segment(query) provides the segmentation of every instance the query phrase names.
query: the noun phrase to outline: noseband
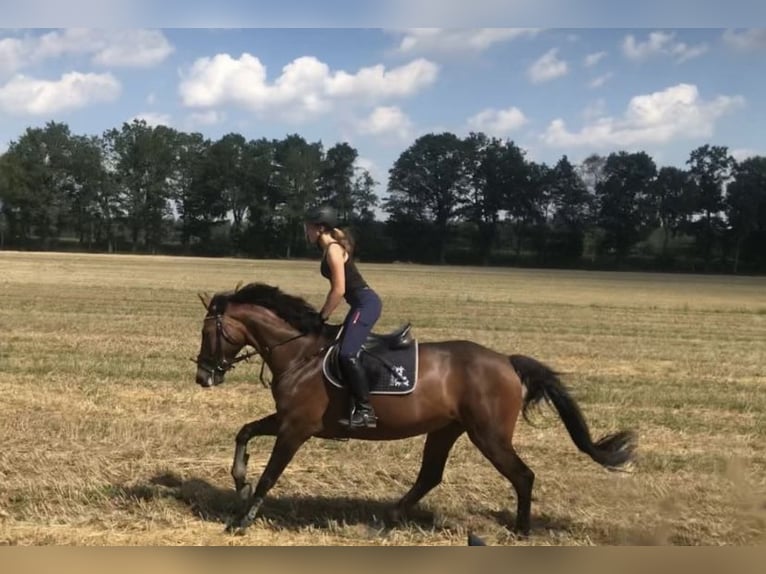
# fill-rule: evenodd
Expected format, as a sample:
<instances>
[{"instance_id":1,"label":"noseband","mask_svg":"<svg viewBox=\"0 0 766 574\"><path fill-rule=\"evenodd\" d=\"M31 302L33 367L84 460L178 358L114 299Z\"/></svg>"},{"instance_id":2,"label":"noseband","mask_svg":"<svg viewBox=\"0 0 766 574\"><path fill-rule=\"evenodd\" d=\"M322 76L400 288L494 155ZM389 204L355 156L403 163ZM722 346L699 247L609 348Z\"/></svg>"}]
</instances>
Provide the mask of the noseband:
<instances>
[{"instance_id":1,"label":"noseband","mask_svg":"<svg viewBox=\"0 0 766 574\"><path fill-rule=\"evenodd\" d=\"M222 343L222 339L235 346L239 345L229 337L224 328L221 314L215 314L217 315L205 317L204 321L216 320L216 352L215 363L211 366L209 361L198 356L196 360L192 359L199 367L211 374L216 374L223 375L235 366L235 364L259 354L258 350L245 353L229 361L226 360L223 354Z\"/></svg>"}]
</instances>

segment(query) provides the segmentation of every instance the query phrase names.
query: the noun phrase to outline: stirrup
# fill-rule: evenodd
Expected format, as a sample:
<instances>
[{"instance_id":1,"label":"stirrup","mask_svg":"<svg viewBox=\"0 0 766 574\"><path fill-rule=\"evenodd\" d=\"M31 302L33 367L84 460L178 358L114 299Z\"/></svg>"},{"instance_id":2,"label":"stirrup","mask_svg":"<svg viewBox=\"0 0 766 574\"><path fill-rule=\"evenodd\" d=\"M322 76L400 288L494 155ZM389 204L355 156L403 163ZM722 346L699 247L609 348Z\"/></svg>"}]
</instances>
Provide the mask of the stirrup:
<instances>
[{"instance_id":1,"label":"stirrup","mask_svg":"<svg viewBox=\"0 0 766 574\"><path fill-rule=\"evenodd\" d=\"M361 409L355 408L349 418L340 419L338 423L350 429L361 428L377 428L377 418L372 409L359 410Z\"/></svg>"}]
</instances>

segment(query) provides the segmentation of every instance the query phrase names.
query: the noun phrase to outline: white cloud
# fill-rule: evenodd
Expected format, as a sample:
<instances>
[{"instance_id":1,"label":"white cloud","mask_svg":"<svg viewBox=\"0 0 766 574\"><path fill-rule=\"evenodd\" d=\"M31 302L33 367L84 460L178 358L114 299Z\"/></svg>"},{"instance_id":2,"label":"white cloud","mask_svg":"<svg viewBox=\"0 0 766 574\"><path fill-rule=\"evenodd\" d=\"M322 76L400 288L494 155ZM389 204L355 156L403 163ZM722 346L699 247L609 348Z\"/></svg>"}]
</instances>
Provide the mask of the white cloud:
<instances>
[{"instance_id":1,"label":"white cloud","mask_svg":"<svg viewBox=\"0 0 766 574\"><path fill-rule=\"evenodd\" d=\"M175 50L161 31L137 29L133 30L97 30L77 28L69 28L64 30L51 31L41 35L28 34L22 37L11 37L0 40L0 71L14 72L36 62L68 55L91 55L93 63L103 66L147 67L161 63Z\"/></svg>"},{"instance_id":2,"label":"white cloud","mask_svg":"<svg viewBox=\"0 0 766 574\"><path fill-rule=\"evenodd\" d=\"M547 52L532 64L528 70L528 76L533 83L540 83L552 80L558 77L565 75L568 71L568 65L566 61L560 60L557 56L558 48L553 48Z\"/></svg>"},{"instance_id":3,"label":"white cloud","mask_svg":"<svg viewBox=\"0 0 766 574\"><path fill-rule=\"evenodd\" d=\"M188 115L188 120L194 125L203 125L207 126L216 124L221 122L225 119L225 114L216 110L208 110L201 112L194 112Z\"/></svg>"},{"instance_id":4,"label":"white cloud","mask_svg":"<svg viewBox=\"0 0 766 574\"><path fill-rule=\"evenodd\" d=\"M766 153L760 152L751 148L735 148L729 152L736 161L741 162L749 158L759 156L766 156Z\"/></svg>"},{"instance_id":5,"label":"white cloud","mask_svg":"<svg viewBox=\"0 0 766 574\"><path fill-rule=\"evenodd\" d=\"M700 97L696 86L688 84L679 84L661 91L632 97L622 118L602 117L587 125L578 132L569 131L561 118L552 122L541 137L546 144L557 147L587 146L592 148L627 147L650 144L665 143L675 139L694 137L711 137L718 118L745 104L742 96L719 96L710 101L703 101Z\"/></svg>"},{"instance_id":6,"label":"white cloud","mask_svg":"<svg viewBox=\"0 0 766 574\"><path fill-rule=\"evenodd\" d=\"M755 28L738 31L731 29L725 30L722 37L724 42L731 47L744 51L748 51L766 49L766 28Z\"/></svg>"},{"instance_id":7,"label":"white cloud","mask_svg":"<svg viewBox=\"0 0 766 574\"><path fill-rule=\"evenodd\" d=\"M105 66L150 67L162 62L174 51L173 47L160 31L152 30L116 30L109 32L107 36L101 39L102 43L93 58L94 63Z\"/></svg>"},{"instance_id":8,"label":"white cloud","mask_svg":"<svg viewBox=\"0 0 766 574\"><path fill-rule=\"evenodd\" d=\"M120 83L110 74L102 74L71 72L62 75L60 80L55 81L34 79L19 74L0 88L0 108L9 113L21 113L41 115L80 108L92 103L115 100L121 92Z\"/></svg>"},{"instance_id":9,"label":"white cloud","mask_svg":"<svg viewBox=\"0 0 766 574\"><path fill-rule=\"evenodd\" d=\"M427 60L421 58L413 61L408 64L386 71L384 65L378 65L361 69L355 74L349 74L344 71L338 71L333 75L323 79L326 84L327 94L334 96L377 98L404 97L412 95L422 88L431 84L436 80L438 69L437 65Z\"/></svg>"},{"instance_id":10,"label":"white cloud","mask_svg":"<svg viewBox=\"0 0 766 574\"><path fill-rule=\"evenodd\" d=\"M258 112L277 112L289 119L297 120L329 111L335 102L375 104L385 100L410 96L434 82L439 68L433 63L424 59L417 59L405 65L387 70L381 65L363 68L352 74L342 71L331 71L328 65L314 57L299 57L283 67L281 75L272 82L268 82L266 68L257 57L244 53L236 60L228 54L219 54L211 58L201 58L196 61L180 83L179 90L184 105L191 107L210 107L233 104Z\"/></svg>"},{"instance_id":11,"label":"white cloud","mask_svg":"<svg viewBox=\"0 0 766 574\"><path fill-rule=\"evenodd\" d=\"M152 127L160 125L170 127L172 126L171 117L169 114L158 113L154 112L144 112L132 117L128 122L129 124L135 120L144 120L148 126Z\"/></svg>"},{"instance_id":12,"label":"white cloud","mask_svg":"<svg viewBox=\"0 0 766 574\"><path fill-rule=\"evenodd\" d=\"M496 136L504 136L516 130L527 123L528 121L522 111L516 107L510 107L506 109L498 110L489 108L481 111L468 119L468 125L470 129Z\"/></svg>"},{"instance_id":13,"label":"white cloud","mask_svg":"<svg viewBox=\"0 0 766 574\"><path fill-rule=\"evenodd\" d=\"M25 59L25 50L24 43L20 40L16 38L4 38L0 40L0 73L13 73L23 66Z\"/></svg>"},{"instance_id":14,"label":"white cloud","mask_svg":"<svg viewBox=\"0 0 766 574\"><path fill-rule=\"evenodd\" d=\"M359 169L366 170L377 183L379 185L387 183L388 175L386 171L380 168L379 164L375 161L366 157L358 157L354 165Z\"/></svg>"},{"instance_id":15,"label":"white cloud","mask_svg":"<svg viewBox=\"0 0 766 574\"><path fill-rule=\"evenodd\" d=\"M624 55L630 59L635 60L641 60L653 55L661 53L665 50L667 45L672 39L673 35L669 33L661 32L651 32L645 42L637 42L635 38L632 34L627 35L623 41L622 47Z\"/></svg>"},{"instance_id":16,"label":"white cloud","mask_svg":"<svg viewBox=\"0 0 766 574\"><path fill-rule=\"evenodd\" d=\"M378 173L379 169L375 161L369 158L365 157L357 157L356 162L356 166L367 171L371 174Z\"/></svg>"},{"instance_id":17,"label":"white cloud","mask_svg":"<svg viewBox=\"0 0 766 574\"><path fill-rule=\"evenodd\" d=\"M537 35L541 30L530 28L488 28L466 29L415 28L406 31L398 47L399 53L463 53L467 51L480 52L489 48L494 44L508 41L522 37L531 37Z\"/></svg>"},{"instance_id":18,"label":"white cloud","mask_svg":"<svg viewBox=\"0 0 766 574\"><path fill-rule=\"evenodd\" d=\"M393 135L404 140L410 137L412 132L412 122L404 112L399 108L395 106L378 106L367 117L357 123L357 128L360 133L370 135Z\"/></svg>"},{"instance_id":19,"label":"white cloud","mask_svg":"<svg viewBox=\"0 0 766 574\"><path fill-rule=\"evenodd\" d=\"M674 57L678 64L704 54L709 49L706 43L690 46L685 43L674 41L675 33L656 31L649 33L647 41L639 42L631 33L624 38L622 46L623 54L629 59L636 61L642 61L654 56L663 55L669 55Z\"/></svg>"},{"instance_id":20,"label":"white cloud","mask_svg":"<svg viewBox=\"0 0 766 574\"><path fill-rule=\"evenodd\" d=\"M604 51L598 51L600 52L591 53L585 56L584 61L584 67L592 67L598 64L601 60L607 56L607 53Z\"/></svg>"},{"instance_id":21,"label":"white cloud","mask_svg":"<svg viewBox=\"0 0 766 574\"><path fill-rule=\"evenodd\" d=\"M682 42L673 45L671 52L676 58L677 63L681 63L700 56L707 52L708 48L707 44L699 44L692 46L690 46Z\"/></svg>"},{"instance_id":22,"label":"white cloud","mask_svg":"<svg viewBox=\"0 0 766 574\"><path fill-rule=\"evenodd\" d=\"M597 88L602 86L614 75L610 72L603 74L598 76L592 79L587 85L591 88Z\"/></svg>"}]
</instances>

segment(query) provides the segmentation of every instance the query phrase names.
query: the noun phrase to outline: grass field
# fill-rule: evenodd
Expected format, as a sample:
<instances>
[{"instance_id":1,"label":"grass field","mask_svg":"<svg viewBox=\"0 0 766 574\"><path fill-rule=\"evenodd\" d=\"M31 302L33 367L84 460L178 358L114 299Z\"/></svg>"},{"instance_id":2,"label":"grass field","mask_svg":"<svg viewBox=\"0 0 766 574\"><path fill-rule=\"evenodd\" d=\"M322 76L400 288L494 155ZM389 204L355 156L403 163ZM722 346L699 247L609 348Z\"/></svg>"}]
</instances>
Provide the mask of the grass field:
<instances>
[{"instance_id":1,"label":"grass field","mask_svg":"<svg viewBox=\"0 0 766 574\"><path fill-rule=\"evenodd\" d=\"M316 263L0 252L0 544L147 545L462 545L470 529L492 544L571 545L665 544L720 545L764 543L766 525L766 278L684 276L362 264L360 269L385 299L380 332L410 320L420 341L467 337L503 352L529 354L566 373L565 380L582 407L595 436L632 426L639 434L638 461L630 473L608 473L576 450L556 414L546 408L534 416L535 427L521 421L515 439L520 454L536 473L530 539L518 540L501 525L515 514L514 491L464 436L455 444L442 484L427 496L410 522L390 528L380 521L386 508L411 486L419 467L423 437L393 442L345 442L312 440L301 450L273 490L256 524L242 538L223 534L223 524L235 502L229 471L235 434L241 425L274 410L270 392L259 385L257 361L238 367L218 389L202 390L193 383L203 310L196 292L232 289L238 281L266 281L320 306L327 288ZM250 443L250 478L258 476L274 440L262 437ZM342 319L343 305L332 319Z\"/></svg>"}]
</instances>

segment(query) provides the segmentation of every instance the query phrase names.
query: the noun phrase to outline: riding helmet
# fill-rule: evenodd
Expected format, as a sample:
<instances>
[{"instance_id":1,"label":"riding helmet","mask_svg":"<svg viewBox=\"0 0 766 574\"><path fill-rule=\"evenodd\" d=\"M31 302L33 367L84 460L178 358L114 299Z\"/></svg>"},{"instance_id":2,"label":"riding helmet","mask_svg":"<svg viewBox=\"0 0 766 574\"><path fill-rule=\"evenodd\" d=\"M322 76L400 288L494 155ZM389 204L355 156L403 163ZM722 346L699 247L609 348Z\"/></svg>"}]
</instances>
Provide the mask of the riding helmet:
<instances>
[{"instance_id":1,"label":"riding helmet","mask_svg":"<svg viewBox=\"0 0 766 574\"><path fill-rule=\"evenodd\" d=\"M306 217L306 222L314 224L322 224L328 227L337 227L338 219L336 210L330 206L326 205L309 210Z\"/></svg>"}]
</instances>

